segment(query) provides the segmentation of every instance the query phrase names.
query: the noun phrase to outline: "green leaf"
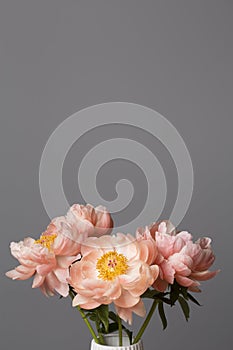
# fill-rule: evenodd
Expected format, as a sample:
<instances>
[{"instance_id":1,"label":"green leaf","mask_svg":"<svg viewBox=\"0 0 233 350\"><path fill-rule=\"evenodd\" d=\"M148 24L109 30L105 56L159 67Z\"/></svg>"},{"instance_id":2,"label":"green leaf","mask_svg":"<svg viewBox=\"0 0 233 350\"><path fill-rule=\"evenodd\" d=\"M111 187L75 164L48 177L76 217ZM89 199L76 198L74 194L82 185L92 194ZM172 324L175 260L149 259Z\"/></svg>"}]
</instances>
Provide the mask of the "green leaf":
<instances>
[{"instance_id":1,"label":"green leaf","mask_svg":"<svg viewBox=\"0 0 233 350\"><path fill-rule=\"evenodd\" d=\"M96 313L96 309L90 310L89 309L87 313L86 310L87 309L82 309L81 307L82 312L85 314L85 318L88 318L93 321L96 321L97 317Z\"/></svg>"},{"instance_id":2,"label":"green leaf","mask_svg":"<svg viewBox=\"0 0 233 350\"><path fill-rule=\"evenodd\" d=\"M90 320L96 322L97 321L97 317L95 313L94 313L90 315L86 315L87 318L88 316Z\"/></svg>"},{"instance_id":3,"label":"green leaf","mask_svg":"<svg viewBox=\"0 0 233 350\"><path fill-rule=\"evenodd\" d=\"M180 305L185 317L186 321L188 321L190 313L190 312L189 306L186 300L181 296L179 296L178 300Z\"/></svg>"},{"instance_id":4,"label":"green leaf","mask_svg":"<svg viewBox=\"0 0 233 350\"><path fill-rule=\"evenodd\" d=\"M110 311L109 314L109 318L117 323L118 322L117 315L112 311Z\"/></svg>"},{"instance_id":5,"label":"green leaf","mask_svg":"<svg viewBox=\"0 0 233 350\"><path fill-rule=\"evenodd\" d=\"M180 287L180 291L183 297L187 300L188 300L188 296L187 287Z\"/></svg>"},{"instance_id":6,"label":"green leaf","mask_svg":"<svg viewBox=\"0 0 233 350\"><path fill-rule=\"evenodd\" d=\"M199 306L203 306L189 293L187 293L188 299L192 300L191 301Z\"/></svg>"},{"instance_id":7,"label":"green leaf","mask_svg":"<svg viewBox=\"0 0 233 350\"><path fill-rule=\"evenodd\" d=\"M127 333L129 340L130 344L132 344L132 342L133 332L128 329L124 327L123 328L126 333Z\"/></svg>"},{"instance_id":8,"label":"green leaf","mask_svg":"<svg viewBox=\"0 0 233 350\"><path fill-rule=\"evenodd\" d=\"M108 319L109 314L108 305L101 305L96 309L96 313L99 320L103 325L106 333L108 333L109 321L109 317Z\"/></svg>"},{"instance_id":9,"label":"green leaf","mask_svg":"<svg viewBox=\"0 0 233 350\"><path fill-rule=\"evenodd\" d=\"M165 315L163 303L161 301L158 306L158 309L161 320L163 325L163 329L166 329L167 325L167 320Z\"/></svg>"},{"instance_id":10,"label":"green leaf","mask_svg":"<svg viewBox=\"0 0 233 350\"><path fill-rule=\"evenodd\" d=\"M174 284L170 285L171 290L170 293L170 298L171 306L175 305L175 304L179 297L180 293L182 293L182 288L184 287L182 287L175 281L174 280Z\"/></svg>"},{"instance_id":11,"label":"green leaf","mask_svg":"<svg viewBox=\"0 0 233 350\"><path fill-rule=\"evenodd\" d=\"M118 329L118 323L112 322L114 323L110 323L109 326L108 333L116 332Z\"/></svg>"},{"instance_id":12,"label":"green leaf","mask_svg":"<svg viewBox=\"0 0 233 350\"><path fill-rule=\"evenodd\" d=\"M170 293L170 298L171 306L175 305L175 304L179 297L179 292L175 290Z\"/></svg>"},{"instance_id":13,"label":"green leaf","mask_svg":"<svg viewBox=\"0 0 233 350\"><path fill-rule=\"evenodd\" d=\"M167 298L163 297L159 297L161 298L158 298L158 300L170 305L171 305L171 300Z\"/></svg>"},{"instance_id":14,"label":"green leaf","mask_svg":"<svg viewBox=\"0 0 233 350\"><path fill-rule=\"evenodd\" d=\"M154 289L147 289L142 295L141 297L144 298L151 298L153 299L157 296L161 294L164 294Z\"/></svg>"},{"instance_id":15,"label":"green leaf","mask_svg":"<svg viewBox=\"0 0 233 350\"><path fill-rule=\"evenodd\" d=\"M143 294L141 297L146 298L152 299L160 301L162 301L167 304L171 305L171 300L165 297L171 293L165 292L160 292L156 290L152 289L147 289Z\"/></svg>"}]
</instances>

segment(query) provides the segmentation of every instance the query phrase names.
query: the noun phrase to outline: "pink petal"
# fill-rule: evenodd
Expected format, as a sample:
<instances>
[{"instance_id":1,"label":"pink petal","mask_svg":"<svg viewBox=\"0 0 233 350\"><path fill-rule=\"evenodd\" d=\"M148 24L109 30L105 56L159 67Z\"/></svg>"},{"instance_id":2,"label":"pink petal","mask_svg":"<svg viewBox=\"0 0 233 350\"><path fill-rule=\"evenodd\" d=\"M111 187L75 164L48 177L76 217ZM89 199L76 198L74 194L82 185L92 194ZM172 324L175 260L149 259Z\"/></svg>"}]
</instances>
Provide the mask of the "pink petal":
<instances>
[{"instance_id":1,"label":"pink petal","mask_svg":"<svg viewBox=\"0 0 233 350\"><path fill-rule=\"evenodd\" d=\"M63 283L67 283L67 279L69 275L69 270L68 268L64 269L60 268L57 268L53 271L59 281Z\"/></svg>"},{"instance_id":2,"label":"pink petal","mask_svg":"<svg viewBox=\"0 0 233 350\"><path fill-rule=\"evenodd\" d=\"M122 319L126 322L128 322L131 326L132 322L132 312L133 312L139 316L141 317L145 317L146 313L146 310L144 304L140 298L140 301L134 306L130 308L123 308L116 305L115 306L117 313L121 319Z\"/></svg>"},{"instance_id":3,"label":"pink petal","mask_svg":"<svg viewBox=\"0 0 233 350\"><path fill-rule=\"evenodd\" d=\"M57 285L55 289L61 296L66 297L69 295L69 287L68 283L65 283L59 282L59 284Z\"/></svg>"},{"instance_id":4,"label":"pink petal","mask_svg":"<svg viewBox=\"0 0 233 350\"><path fill-rule=\"evenodd\" d=\"M40 275L44 275L44 276L48 274L53 270L56 265L54 264L40 264L42 265L38 265L36 269L36 270Z\"/></svg>"},{"instance_id":5,"label":"pink petal","mask_svg":"<svg viewBox=\"0 0 233 350\"><path fill-rule=\"evenodd\" d=\"M97 307L100 306L100 303L96 302L95 300L89 299L85 297L78 294L74 297L74 298L72 302L72 306L74 307L78 305L83 308L86 309L92 309Z\"/></svg>"},{"instance_id":6,"label":"pink petal","mask_svg":"<svg viewBox=\"0 0 233 350\"><path fill-rule=\"evenodd\" d=\"M32 288L36 288L41 286L44 281L45 277L40 275L37 273L36 273L34 278L33 281Z\"/></svg>"},{"instance_id":7,"label":"pink petal","mask_svg":"<svg viewBox=\"0 0 233 350\"><path fill-rule=\"evenodd\" d=\"M165 260L161 263L160 268L162 271L161 270L162 279L166 280L168 283L173 284L174 280L175 270L173 267L171 262L166 260Z\"/></svg>"},{"instance_id":8,"label":"pink petal","mask_svg":"<svg viewBox=\"0 0 233 350\"><path fill-rule=\"evenodd\" d=\"M60 268L67 268L76 260L80 259L81 255L79 254L76 256L56 256L57 264Z\"/></svg>"},{"instance_id":9,"label":"pink petal","mask_svg":"<svg viewBox=\"0 0 233 350\"><path fill-rule=\"evenodd\" d=\"M160 278L159 276L154 283L153 282L153 286L152 284L153 288L159 291L163 292L167 289L168 285L168 283Z\"/></svg>"},{"instance_id":10,"label":"pink petal","mask_svg":"<svg viewBox=\"0 0 233 350\"><path fill-rule=\"evenodd\" d=\"M176 276L175 277L177 282L182 286L187 287L199 285L199 283L194 281L191 279L187 277L183 277L183 276L178 275Z\"/></svg>"},{"instance_id":11,"label":"pink petal","mask_svg":"<svg viewBox=\"0 0 233 350\"><path fill-rule=\"evenodd\" d=\"M140 299L139 303L134 306L131 308L134 313L141 317L145 317L146 313L146 309L144 304L142 300Z\"/></svg>"},{"instance_id":12,"label":"pink petal","mask_svg":"<svg viewBox=\"0 0 233 350\"><path fill-rule=\"evenodd\" d=\"M131 308L122 308L116 305L115 304L116 311L120 318L126 322L128 322L131 326L132 322L132 312Z\"/></svg>"},{"instance_id":13,"label":"pink petal","mask_svg":"<svg viewBox=\"0 0 233 350\"><path fill-rule=\"evenodd\" d=\"M51 290L47 283L46 279L43 280L45 281L41 284L40 288L43 294L48 297L51 296L55 295L54 294L54 290Z\"/></svg>"},{"instance_id":14,"label":"pink petal","mask_svg":"<svg viewBox=\"0 0 233 350\"><path fill-rule=\"evenodd\" d=\"M123 290L121 295L118 299L114 301L114 304L121 307L126 308L135 306L139 301L140 300L139 297L135 297L131 295L128 291L124 290Z\"/></svg>"},{"instance_id":15,"label":"pink petal","mask_svg":"<svg viewBox=\"0 0 233 350\"><path fill-rule=\"evenodd\" d=\"M201 290L197 287L199 286L192 286L188 287L188 290L194 292L201 292Z\"/></svg>"},{"instance_id":16,"label":"pink petal","mask_svg":"<svg viewBox=\"0 0 233 350\"><path fill-rule=\"evenodd\" d=\"M191 276L193 279L200 281L203 281L208 280L216 276L220 271L221 270L212 271L208 271L207 269L207 271L192 273Z\"/></svg>"},{"instance_id":17,"label":"pink petal","mask_svg":"<svg viewBox=\"0 0 233 350\"><path fill-rule=\"evenodd\" d=\"M13 270L6 272L6 276L14 280L18 279L19 280L24 280L28 279L34 275L35 271L34 269L30 271L29 269L29 272L27 274L18 272L16 269L13 269Z\"/></svg>"}]
</instances>

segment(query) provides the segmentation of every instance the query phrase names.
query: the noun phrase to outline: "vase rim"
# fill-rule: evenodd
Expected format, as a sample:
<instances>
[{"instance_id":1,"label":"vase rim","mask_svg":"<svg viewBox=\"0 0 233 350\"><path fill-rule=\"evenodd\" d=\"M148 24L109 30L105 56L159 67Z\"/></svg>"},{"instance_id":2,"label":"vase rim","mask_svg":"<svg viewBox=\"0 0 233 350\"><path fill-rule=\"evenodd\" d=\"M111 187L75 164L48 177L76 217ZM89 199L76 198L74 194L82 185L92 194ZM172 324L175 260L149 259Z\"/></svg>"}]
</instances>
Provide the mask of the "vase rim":
<instances>
[{"instance_id":1,"label":"vase rim","mask_svg":"<svg viewBox=\"0 0 233 350\"><path fill-rule=\"evenodd\" d=\"M92 343L96 344L99 347L104 347L110 349L116 349L116 348L120 350L120 349L124 349L135 346L135 345L139 345L143 342L142 341L140 338L138 342L134 344L122 345L123 346L116 345L100 344L96 343L94 339L92 339ZM108 334L104 335L104 338L118 338L118 333L114 333L116 334ZM127 339L128 339L128 337L125 333L123 336L122 334L122 338Z\"/></svg>"}]
</instances>

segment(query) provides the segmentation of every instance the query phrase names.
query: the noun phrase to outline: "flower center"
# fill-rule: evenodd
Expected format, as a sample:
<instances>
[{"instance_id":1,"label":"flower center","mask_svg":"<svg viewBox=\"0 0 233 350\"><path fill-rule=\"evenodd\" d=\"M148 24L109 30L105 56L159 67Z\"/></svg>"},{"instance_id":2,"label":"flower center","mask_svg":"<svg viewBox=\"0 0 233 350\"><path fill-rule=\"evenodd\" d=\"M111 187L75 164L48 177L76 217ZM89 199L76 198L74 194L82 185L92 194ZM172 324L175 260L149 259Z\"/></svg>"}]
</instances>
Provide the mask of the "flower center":
<instances>
[{"instance_id":1,"label":"flower center","mask_svg":"<svg viewBox=\"0 0 233 350\"><path fill-rule=\"evenodd\" d=\"M99 273L98 278L99 278L106 281L110 281L114 280L117 276L124 274L125 274L128 268L127 262L127 258L122 254L118 254L117 252L113 251L109 251L101 256L97 261L96 265L96 269L97 269Z\"/></svg>"},{"instance_id":2,"label":"flower center","mask_svg":"<svg viewBox=\"0 0 233 350\"><path fill-rule=\"evenodd\" d=\"M49 234L43 233L38 240L35 241L36 244L40 244L45 247L49 250L51 250L51 245L52 245L54 241L57 236L56 234Z\"/></svg>"}]
</instances>

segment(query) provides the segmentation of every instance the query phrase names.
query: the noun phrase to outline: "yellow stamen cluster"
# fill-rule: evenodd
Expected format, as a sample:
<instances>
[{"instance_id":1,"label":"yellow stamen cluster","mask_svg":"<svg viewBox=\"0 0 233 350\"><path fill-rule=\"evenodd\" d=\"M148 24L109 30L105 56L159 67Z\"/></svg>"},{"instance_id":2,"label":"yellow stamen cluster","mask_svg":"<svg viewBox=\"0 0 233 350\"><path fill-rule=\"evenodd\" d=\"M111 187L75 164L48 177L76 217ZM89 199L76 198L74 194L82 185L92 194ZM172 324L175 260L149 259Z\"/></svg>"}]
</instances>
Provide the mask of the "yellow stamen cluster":
<instances>
[{"instance_id":1,"label":"yellow stamen cluster","mask_svg":"<svg viewBox=\"0 0 233 350\"><path fill-rule=\"evenodd\" d=\"M40 244L47 248L49 251L51 248L52 243L53 245L55 238L58 236L55 234L47 234L43 233L38 240L35 241L36 244Z\"/></svg>"},{"instance_id":2,"label":"yellow stamen cluster","mask_svg":"<svg viewBox=\"0 0 233 350\"><path fill-rule=\"evenodd\" d=\"M128 261L126 257L122 254L119 254L115 251L109 251L101 256L97 261L96 266L96 268L99 273L98 278L99 278L106 281L110 281L114 280L117 276L124 274L125 274L128 268L127 261Z\"/></svg>"}]
</instances>

